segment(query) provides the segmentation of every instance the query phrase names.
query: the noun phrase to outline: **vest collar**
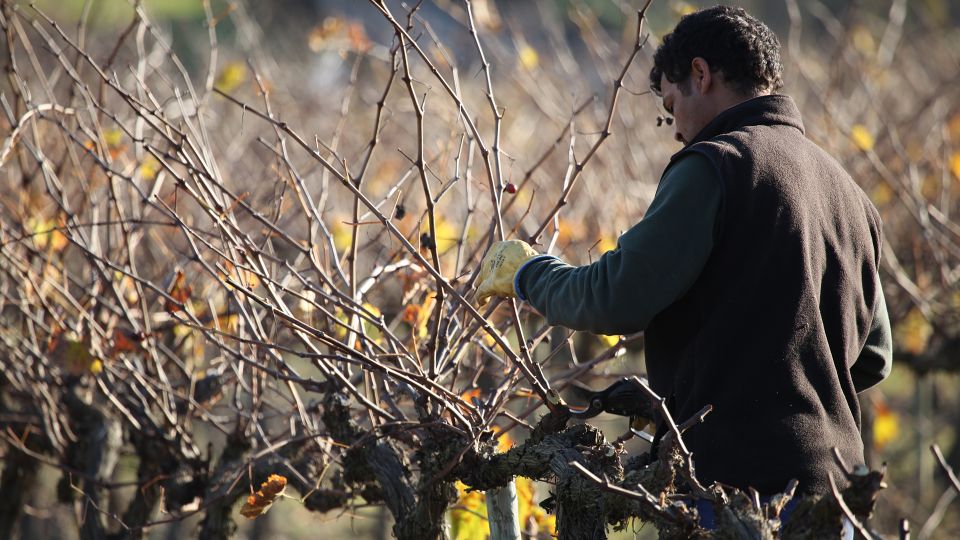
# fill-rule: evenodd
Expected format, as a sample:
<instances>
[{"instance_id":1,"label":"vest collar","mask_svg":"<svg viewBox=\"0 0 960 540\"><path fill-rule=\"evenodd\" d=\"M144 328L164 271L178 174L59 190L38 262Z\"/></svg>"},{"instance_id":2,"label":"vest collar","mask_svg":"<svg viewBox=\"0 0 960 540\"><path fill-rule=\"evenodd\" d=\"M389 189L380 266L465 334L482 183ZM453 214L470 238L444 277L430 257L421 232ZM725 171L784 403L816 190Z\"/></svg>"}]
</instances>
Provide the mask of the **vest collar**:
<instances>
[{"instance_id":1,"label":"vest collar","mask_svg":"<svg viewBox=\"0 0 960 540\"><path fill-rule=\"evenodd\" d=\"M687 145L687 147L694 144L747 126L762 125L784 125L793 127L804 133L804 128L799 110L791 97L784 95L767 95L750 99L727 109L719 114L704 127Z\"/></svg>"}]
</instances>

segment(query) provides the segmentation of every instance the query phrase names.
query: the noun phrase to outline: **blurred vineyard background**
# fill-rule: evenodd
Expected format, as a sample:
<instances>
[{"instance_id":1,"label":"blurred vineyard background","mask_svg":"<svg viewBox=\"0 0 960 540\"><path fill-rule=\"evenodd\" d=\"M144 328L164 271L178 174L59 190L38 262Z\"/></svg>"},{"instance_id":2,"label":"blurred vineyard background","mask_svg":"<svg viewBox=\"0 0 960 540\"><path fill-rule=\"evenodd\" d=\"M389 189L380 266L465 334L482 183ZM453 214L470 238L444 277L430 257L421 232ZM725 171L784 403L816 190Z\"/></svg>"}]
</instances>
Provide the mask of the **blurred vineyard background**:
<instances>
[{"instance_id":1,"label":"blurred vineyard background","mask_svg":"<svg viewBox=\"0 0 960 540\"><path fill-rule=\"evenodd\" d=\"M862 395L869 466L887 465L889 487L881 496L872 527L892 534L900 517L909 517L918 538L960 538L960 506L928 448L937 442L954 468L960 467L960 130L960 3L949 0L760 0L738 2L776 30L784 47L785 92L795 97L803 112L808 135L839 159L876 203L884 220L885 244L882 278L894 327L895 367L888 381ZM503 116L504 179L523 187L504 210L505 223L522 234L531 234L560 194L569 152L583 156L604 124L610 87L632 45L638 2L623 0L473 0L474 9ZM330 144L335 132L342 154L353 160L369 141L369 126L388 71L386 63L393 33L377 11L361 0L242 2L211 0L219 50L215 84L221 91L256 104L261 83L269 89L275 114L298 131ZM677 148L671 128L656 121L664 113L646 87L652 46L685 12L713 3L655 0L647 15L651 39L628 74L609 142L601 148L540 248L581 264L614 247L617 235L642 217L667 159ZM239 538L387 538L387 512L361 505L325 514L309 512L294 499L284 500L255 521L240 520ZM215 96L209 103L210 138L223 152L219 166L251 203L270 207L277 194L269 177L272 153L244 151L257 130L250 114ZM463 3L453 0L426 1L417 13L431 30L422 43L439 67L458 70L464 101L483 111L486 87L472 38L465 29ZM207 19L201 0L144 0L143 6L193 77L206 78L210 58ZM105 59L134 14L125 0L37 0L37 6L75 36L82 25L88 51ZM410 172L411 137L416 127L403 119L408 110L387 110L382 153L364 188L377 197L396 197L389 189ZM41 486L29 495L21 530L24 538L74 538L72 509L55 501L56 468L40 467ZM478 209L470 227L462 228L465 209L452 205L441 218L436 240L451 274L472 268L456 254L458 237L484 234L491 209ZM460 141L450 140L450 110L428 121L426 148L439 179L447 178ZM332 184L324 207L339 251L350 245L352 198L344 188ZM7 163L0 172L0 203L4 213L21 215L38 186L22 184L19 168ZM612 377L643 372L642 346L634 345L627 353L595 369L587 382L599 387ZM590 357L609 344L609 338L579 334L565 360ZM183 538L195 533L195 517L182 523L158 525L149 530L149 538ZM129 142L118 133L103 135L117 158L151 170L133 158ZM450 518L466 530L482 508L468 495ZM31 208L32 232L48 231L58 218L52 208ZM57 231L33 239L43 250L69 249ZM405 312L399 298L385 295L372 303L385 314ZM617 538L655 538L655 530L638 525ZM424 82L428 112L441 93L434 83ZM406 213L422 213L422 200L400 196ZM600 419L609 439L624 429L614 419ZM134 469L120 458L114 480L130 479ZM361 228L360 243L374 247L381 240ZM11 124L0 114L0 140L8 136ZM113 69L128 70L122 54ZM3 230L4 243L21 232ZM540 167L537 161L551 148L556 149ZM423 225L406 220L404 232ZM491 121L481 119L479 128L490 131ZM540 485L533 501L548 496ZM13 3L29 15L27 2ZM0 91L9 94L8 81L1 81Z\"/></svg>"}]
</instances>

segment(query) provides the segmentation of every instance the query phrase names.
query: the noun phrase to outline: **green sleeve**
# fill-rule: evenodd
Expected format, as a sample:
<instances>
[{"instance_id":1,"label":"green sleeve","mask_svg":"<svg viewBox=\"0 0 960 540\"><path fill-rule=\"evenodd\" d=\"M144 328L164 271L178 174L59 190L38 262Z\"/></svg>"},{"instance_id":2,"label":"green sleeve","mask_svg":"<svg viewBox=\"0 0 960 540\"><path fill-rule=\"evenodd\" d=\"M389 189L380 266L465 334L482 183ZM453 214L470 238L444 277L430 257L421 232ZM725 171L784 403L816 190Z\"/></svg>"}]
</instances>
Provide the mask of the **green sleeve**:
<instances>
[{"instance_id":1,"label":"green sleeve","mask_svg":"<svg viewBox=\"0 0 960 540\"><path fill-rule=\"evenodd\" d=\"M882 289L878 286L880 293L878 297L873 321L865 345L858 358L850 370L855 389L859 393L875 385L884 379L890 374L892 367L892 334L889 317Z\"/></svg>"},{"instance_id":2,"label":"green sleeve","mask_svg":"<svg viewBox=\"0 0 960 540\"><path fill-rule=\"evenodd\" d=\"M575 267L556 259L539 259L520 269L517 278L517 290L530 304L544 315L550 324L602 334L626 334L644 330L654 316L681 297L695 281L713 249L716 226L722 199L722 189L718 174L706 157L691 153L672 165L664 174L657 192L644 218L619 238L617 248L606 253L593 264Z\"/></svg>"}]
</instances>

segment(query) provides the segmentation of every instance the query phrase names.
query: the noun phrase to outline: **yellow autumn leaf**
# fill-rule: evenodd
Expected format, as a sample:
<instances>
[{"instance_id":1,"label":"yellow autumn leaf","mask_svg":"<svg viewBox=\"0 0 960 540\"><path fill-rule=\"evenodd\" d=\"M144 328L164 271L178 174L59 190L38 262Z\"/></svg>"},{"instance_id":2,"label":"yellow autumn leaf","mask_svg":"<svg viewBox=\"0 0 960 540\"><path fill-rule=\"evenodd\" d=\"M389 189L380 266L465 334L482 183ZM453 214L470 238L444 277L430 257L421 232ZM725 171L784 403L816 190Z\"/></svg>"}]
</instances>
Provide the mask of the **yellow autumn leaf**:
<instances>
[{"instance_id":1,"label":"yellow autumn leaf","mask_svg":"<svg viewBox=\"0 0 960 540\"><path fill-rule=\"evenodd\" d=\"M515 207L519 207L526 208L530 205L531 200L536 193L536 191L531 189L519 189L519 186L517 186L518 191L514 194L508 196L515 198L516 202L514 203ZM502 197L506 198L507 194Z\"/></svg>"},{"instance_id":2,"label":"yellow autumn leaf","mask_svg":"<svg viewBox=\"0 0 960 540\"><path fill-rule=\"evenodd\" d=\"M364 335L370 340L374 342L381 342L382 335L377 325L369 320L368 317L372 317L376 319L381 317L381 311L374 305L367 303L361 304L368 313L359 317ZM346 312L339 308L334 311L334 316L341 324L334 323L333 330L335 337L342 342L346 339L351 327L351 321L354 317L352 312ZM362 347L362 340L355 335L351 345L358 350Z\"/></svg>"},{"instance_id":3,"label":"yellow autumn leaf","mask_svg":"<svg viewBox=\"0 0 960 540\"><path fill-rule=\"evenodd\" d=\"M608 348L612 347L618 344L622 336L614 335L597 335L601 342Z\"/></svg>"},{"instance_id":4,"label":"yellow autumn leaf","mask_svg":"<svg viewBox=\"0 0 960 540\"><path fill-rule=\"evenodd\" d=\"M884 182L885 183L880 183L870 192L870 197L874 204L879 207L885 206L893 200L894 192L888 184Z\"/></svg>"},{"instance_id":5,"label":"yellow autumn leaf","mask_svg":"<svg viewBox=\"0 0 960 540\"><path fill-rule=\"evenodd\" d=\"M514 445L514 442L508 433L503 433L497 437L497 453L504 453L511 449ZM495 426L493 427L494 432L498 432L499 428Z\"/></svg>"},{"instance_id":6,"label":"yellow autumn leaf","mask_svg":"<svg viewBox=\"0 0 960 540\"><path fill-rule=\"evenodd\" d=\"M240 319L239 314L226 312L218 315L214 324L211 320L211 327L214 328L218 327L221 332L232 334L236 334L239 329Z\"/></svg>"},{"instance_id":7,"label":"yellow autumn leaf","mask_svg":"<svg viewBox=\"0 0 960 540\"><path fill-rule=\"evenodd\" d=\"M450 512L451 538L455 540L486 540L489 535L489 528L485 498L483 493L479 491L468 492L466 485L459 481L455 484L458 492L458 500Z\"/></svg>"},{"instance_id":8,"label":"yellow autumn leaf","mask_svg":"<svg viewBox=\"0 0 960 540\"><path fill-rule=\"evenodd\" d=\"M671 3L670 7L675 14L680 17L688 15L697 11L696 7L684 1L677 1Z\"/></svg>"},{"instance_id":9,"label":"yellow autumn leaf","mask_svg":"<svg viewBox=\"0 0 960 540\"><path fill-rule=\"evenodd\" d=\"M455 246L460 238L460 231L456 228L448 221L438 215L435 222L436 234L436 240L435 244L437 248L437 252L442 255ZM425 220L421 227L421 234L429 234L429 225Z\"/></svg>"},{"instance_id":10,"label":"yellow autumn leaf","mask_svg":"<svg viewBox=\"0 0 960 540\"><path fill-rule=\"evenodd\" d=\"M488 332L485 331L481 333L483 341L488 347L492 347L496 346L496 341L492 335ZM501 333L494 328L492 332L498 335L502 340L506 341L506 337Z\"/></svg>"},{"instance_id":11,"label":"yellow autumn leaf","mask_svg":"<svg viewBox=\"0 0 960 540\"><path fill-rule=\"evenodd\" d=\"M582 241L585 235L585 229L582 223L574 220L568 220L564 218L560 218L558 224L559 231L558 238L558 245L568 245L572 243Z\"/></svg>"},{"instance_id":12,"label":"yellow autumn leaf","mask_svg":"<svg viewBox=\"0 0 960 540\"><path fill-rule=\"evenodd\" d=\"M334 309L334 317L342 324L332 323L332 326L335 337L342 342L346 337L349 327L349 318L345 312L339 308Z\"/></svg>"},{"instance_id":13,"label":"yellow autumn leaf","mask_svg":"<svg viewBox=\"0 0 960 540\"><path fill-rule=\"evenodd\" d=\"M515 480L518 502L518 516L521 528L525 532L531 537L545 535L556 537L556 520L555 516L547 513L536 501L536 492L534 480L518 476Z\"/></svg>"},{"instance_id":14,"label":"yellow autumn leaf","mask_svg":"<svg viewBox=\"0 0 960 540\"><path fill-rule=\"evenodd\" d=\"M855 124L851 129L850 136L851 140L857 148L863 151L869 151L873 149L875 142L874 136L871 133L863 124Z\"/></svg>"},{"instance_id":15,"label":"yellow autumn leaf","mask_svg":"<svg viewBox=\"0 0 960 540\"><path fill-rule=\"evenodd\" d=\"M340 219L335 218L331 227L331 233L333 237L335 248L339 251L344 251L350 247L352 240L352 228L347 225Z\"/></svg>"},{"instance_id":16,"label":"yellow autumn leaf","mask_svg":"<svg viewBox=\"0 0 960 540\"><path fill-rule=\"evenodd\" d=\"M363 331L367 338L375 342L379 342L382 338L382 335L377 324L375 324L366 318L365 317L361 317ZM380 309L369 303L363 303L362 306L373 318L378 319L382 316Z\"/></svg>"},{"instance_id":17,"label":"yellow autumn leaf","mask_svg":"<svg viewBox=\"0 0 960 540\"><path fill-rule=\"evenodd\" d=\"M955 152L950 156L949 163L949 169L958 180L960 180L960 152Z\"/></svg>"},{"instance_id":18,"label":"yellow autumn leaf","mask_svg":"<svg viewBox=\"0 0 960 540\"><path fill-rule=\"evenodd\" d=\"M109 128L102 131L100 135L106 145L106 149L111 158L116 158L120 155L127 149L127 145L123 143L123 139L124 135L123 131L118 128ZM97 147L96 142L89 140L84 143L84 147L93 152Z\"/></svg>"},{"instance_id":19,"label":"yellow autumn leaf","mask_svg":"<svg viewBox=\"0 0 960 540\"><path fill-rule=\"evenodd\" d=\"M522 530L531 536L544 533L551 536L556 536L556 529L555 516L548 514L536 501L536 486L533 480L523 477L515 477L514 481L517 494L518 508L518 518ZM513 447L514 442L506 432L497 437L497 453L505 453ZM484 503L485 508L485 499L481 499Z\"/></svg>"},{"instance_id":20,"label":"yellow autumn leaf","mask_svg":"<svg viewBox=\"0 0 960 540\"><path fill-rule=\"evenodd\" d=\"M118 287L127 302L132 305L136 304L140 299L136 285L132 277L116 271L113 278L118 282Z\"/></svg>"},{"instance_id":21,"label":"yellow autumn leaf","mask_svg":"<svg viewBox=\"0 0 960 540\"><path fill-rule=\"evenodd\" d=\"M110 128L103 131L102 133L104 140L109 148L113 149L121 146L123 138L123 133L120 129L116 128Z\"/></svg>"},{"instance_id":22,"label":"yellow autumn leaf","mask_svg":"<svg viewBox=\"0 0 960 540\"><path fill-rule=\"evenodd\" d=\"M455 540L485 540L490 537L485 494L479 491L467 492L467 486L457 481L458 501L450 512L451 538ZM534 481L523 477L516 477L514 480L517 493L518 511L518 520L525 536L536 537L556 537L556 523L555 516L549 514L536 503L536 489Z\"/></svg>"},{"instance_id":23,"label":"yellow autumn leaf","mask_svg":"<svg viewBox=\"0 0 960 540\"><path fill-rule=\"evenodd\" d=\"M922 354L926 349L930 338L933 332L933 329L929 322L923 314L918 308L914 307L902 320L897 323L894 329L894 339L904 351L914 354Z\"/></svg>"},{"instance_id":24,"label":"yellow autumn leaf","mask_svg":"<svg viewBox=\"0 0 960 540\"><path fill-rule=\"evenodd\" d=\"M467 492L467 487L458 481L457 486L459 498L457 506L451 513L454 539L475 540L486 540L489 536L489 526L486 519L487 514L485 493L479 492ZM518 519L522 530L530 537L541 537L540 535L556 536L556 526L555 517L544 511L536 501L536 486L533 480L517 476L514 480L517 494L518 510ZM513 447L514 442L508 434L504 433L497 438L497 452L502 453Z\"/></svg>"},{"instance_id":25,"label":"yellow autumn leaf","mask_svg":"<svg viewBox=\"0 0 960 540\"><path fill-rule=\"evenodd\" d=\"M174 324L170 330L175 338L182 339L192 335L194 331L193 327L183 324Z\"/></svg>"},{"instance_id":26,"label":"yellow autumn leaf","mask_svg":"<svg viewBox=\"0 0 960 540\"><path fill-rule=\"evenodd\" d=\"M214 87L224 93L229 93L234 90L247 79L247 67L242 61L233 61L225 64L217 76L214 83Z\"/></svg>"},{"instance_id":27,"label":"yellow autumn leaf","mask_svg":"<svg viewBox=\"0 0 960 540\"><path fill-rule=\"evenodd\" d=\"M154 180L162 165L152 155L148 155L140 165L138 168L138 172L141 178L145 180Z\"/></svg>"},{"instance_id":28,"label":"yellow autumn leaf","mask_svg":"<svg viewBox=\"0 0 960 540\"><path fill-rule=\"evenodd\" d=\"M875 448L879 450L883 448L899 436L899 418L897 414L889 409L884 403L878 401L875 407L875 415L873 425L873 436Z\"/></svg>"},{"instance_id":29,"label":"yellow autumn leaf","mask_svg":"<svg viewBox=\"0 0 960 540\"><path fill-rule=\"evenodd\" d=\"M608 237L603 237L600 241L597 248L599 254L603 254L609 251L612 251L616 249L618 244L616 240L612 240Z\"/></svg>"},{"instance_id":30,"label":"yellow autumn leaf","mask_svg":"<svg viewBox=\"0 0 960 540\"><path fill-rule=\"evenodd\" d=\"M69 243L68 239L61 230L65 226L65 222L62 218L46 220L42 220L34 217L29 217L26 222L26 226L30 233L37 248L42 249L48 248L54 252L62 251Z\"/></svg>"},{"instance_id":31,"label":"yellow autumn leaf","mask_svg":"<svg viewBox=\"0 0 960 540\"><path fill-rule=\"evenodd\" d=\"M521 66L528 71L532 71L538 67L539 63L539 54L535 49L525 43L518 51L518 58Z\"/></svg>"}]
</instances>

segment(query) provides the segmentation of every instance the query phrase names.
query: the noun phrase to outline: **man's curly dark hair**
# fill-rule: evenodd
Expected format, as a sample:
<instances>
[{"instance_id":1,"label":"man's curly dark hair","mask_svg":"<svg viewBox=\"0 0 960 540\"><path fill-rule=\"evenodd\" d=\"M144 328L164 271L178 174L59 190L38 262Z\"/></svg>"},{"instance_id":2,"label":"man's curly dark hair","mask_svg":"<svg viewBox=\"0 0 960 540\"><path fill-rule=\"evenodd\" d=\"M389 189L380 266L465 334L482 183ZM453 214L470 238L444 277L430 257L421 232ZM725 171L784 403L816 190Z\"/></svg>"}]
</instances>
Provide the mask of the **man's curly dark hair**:
<instances>
[{"instance_id":1,"label":"man's curly dark hair","mask_svg":"<svg viewBox=\"0 0 960 540\"><path fill-rule=\"evenodd\" d=\"M660 84L662 74L670 82L676 84L687 81L691 73L691 63L694 58L701 57L706 60L712 72L721 72L725 81L736 90L744 94L778 90L782 85L782 67L780 57L780 43L775 34L762 22L750 15L743 8L719 5L683 16L672 33L666 35L654 55L654 64L650 73L651 87L658 95L661 91Z\"/></svg>"}]
</instances>

